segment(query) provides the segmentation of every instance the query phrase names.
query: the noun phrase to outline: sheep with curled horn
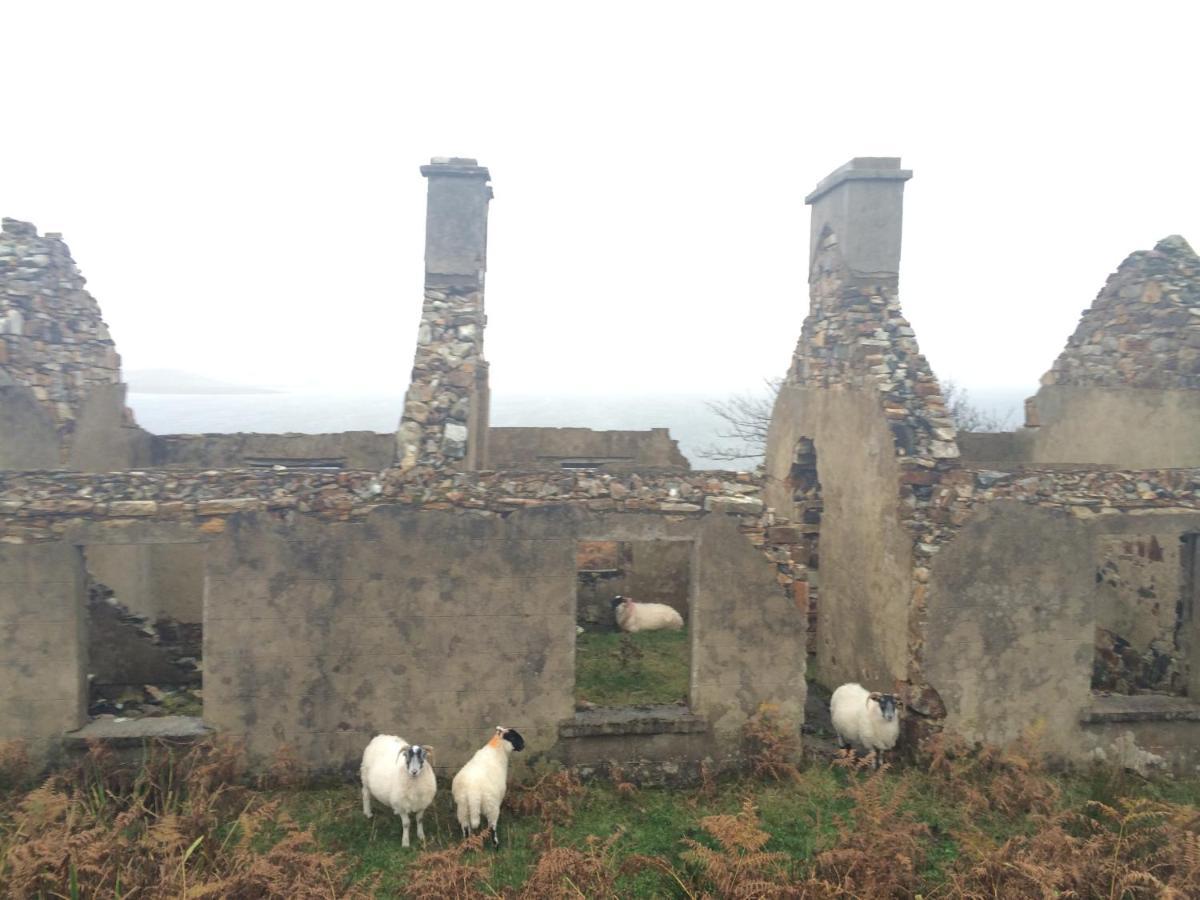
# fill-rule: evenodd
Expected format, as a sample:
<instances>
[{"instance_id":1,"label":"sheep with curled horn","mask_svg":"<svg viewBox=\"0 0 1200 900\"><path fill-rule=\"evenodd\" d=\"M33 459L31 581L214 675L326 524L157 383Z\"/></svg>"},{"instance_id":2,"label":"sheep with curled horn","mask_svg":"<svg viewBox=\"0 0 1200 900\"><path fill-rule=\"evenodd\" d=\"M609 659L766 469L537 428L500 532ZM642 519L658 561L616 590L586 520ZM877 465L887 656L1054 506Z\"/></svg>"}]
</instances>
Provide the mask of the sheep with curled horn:
<instances>
[{"instance_id":1,"label":"sheep with curled horn","mask_svg":"<svg viewBox=\"0 0 1200 900\"><path fill-rule=\"evenodd\" d=\"M877 770L881 764L883 751L892 749L899 739L900 713L904 705L898 694L868 691L856 682L842 685L833 692L830 702L832 724L838 736L840 746L845 749L858 744L865 752L874 753L874 765Z\"/></svg>"}]
</instances>

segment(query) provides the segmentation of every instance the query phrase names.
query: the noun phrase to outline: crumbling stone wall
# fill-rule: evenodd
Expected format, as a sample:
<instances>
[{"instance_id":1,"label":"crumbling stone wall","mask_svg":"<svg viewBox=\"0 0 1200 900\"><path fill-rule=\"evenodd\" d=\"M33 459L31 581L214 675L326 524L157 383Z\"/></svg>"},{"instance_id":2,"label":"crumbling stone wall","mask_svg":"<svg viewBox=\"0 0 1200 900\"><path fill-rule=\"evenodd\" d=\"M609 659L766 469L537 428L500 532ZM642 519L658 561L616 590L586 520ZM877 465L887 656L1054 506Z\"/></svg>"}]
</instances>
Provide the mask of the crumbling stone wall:
<instances>
[{"instance_id":1,"label":"crumbling stone wall","mask_svg":"<svg viewBox=\"0 0 1200 900\"><path fill-rule=\"evenodd\" d=\"M786 380L775 405L767 447L767 504L796 520L806 516L798 505L810 503L811 458L797 468L799 456L814 457L821 508L818 532L796 548L808 553L814 537L819 539L820 580L816 646L816 676L831 687L850 679L887 689L910 676L908 661L920 639L921 594L914 576L915 542L904 524L929 500L932 487L958 465L957 433L936 380L899 305L898 290L902 186L909 176L896 159L856 158L824 179L806 200L813 207L810 270L810 305Z\"/></svg>"},{"instance_id":2,"label":"crumbling stone wall","mask_svg":"<svg viewBox=\"0 0 1200 900\"><path fill-rule=\"evenodd\" d=\"M1062 385L1152 388L1200 389L1200 259L1184 239L1175 234L1159 242L1153 250L1135 252L1124 260L1081 318L1065 349L1042 380L1043 385Z\"/></svg>"},{"instance_id":3,"label":"crumbling stone wall","mask_svg":"<svg viewBox=\"0 0 1200 900\"><path fill-rule=\"evenodd\" d=\"M1153 250L1135 252L1122 263L1084 314L1065 348L1046 375L1036 396L1026 401L1026 430L1019 433L1009 458L1034 462L1095 463L1136 468L1200 466L1200 260L1182 237L1173 236L1160 241Z\"/></svg>"},{"instance_id":4,"label":"crumbling stone wall","mask_svg":"<svg viewBox=\"0 0 1200 900\"><path fill-rule=\"evenodd\" d=\"M64 454L93 389L114 386L120 383L120 360L94 297L83 288L85 283L59 234L39 236L33 224L5 218L0 233L0 388L18 386L28 389L47 422L52 425ZM44 459L43 465L58 465L60 458ZM132 414L124 410L125 424L132 425Z\"/></svg>"}]
</instances>

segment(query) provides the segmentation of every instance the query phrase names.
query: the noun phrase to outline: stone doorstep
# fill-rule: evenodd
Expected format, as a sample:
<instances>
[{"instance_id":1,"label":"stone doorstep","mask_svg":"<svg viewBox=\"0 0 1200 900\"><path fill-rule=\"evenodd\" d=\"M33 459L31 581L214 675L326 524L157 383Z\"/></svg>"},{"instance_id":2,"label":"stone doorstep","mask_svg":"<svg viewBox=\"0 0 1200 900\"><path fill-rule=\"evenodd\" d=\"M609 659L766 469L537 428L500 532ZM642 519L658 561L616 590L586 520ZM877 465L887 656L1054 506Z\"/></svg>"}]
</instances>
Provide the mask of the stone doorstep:
<instances>
[{"instance_id":1,"label":"stone doorstep","mask_svg":"<svg viewBox=\"0 0 1200 900\"><path fill-rule=\"evenodd\" d=\"M198 717L182 716L162 716L131 719L119 722L109 718L96 719L79 729L62 735L64 746L69 750L86 750L88 741L97 740L113 748L138 747L146 740L161 739L179 742L191 742L213 735L215 730Z\"/></svg>"},{"instance_id":2,"label":"stone doorstep","mask_svg":"<svg viewBox=\"0 0 1200 900\"><path fill-rule=\"evenodd\" d=\"M1086 725L1092 724L1148 722L1189 721L1200 722L1200 704L1184 697L1157 694L1125 695L1112 694L1104 696L1094 695L1089 706L1080 713L1080 723Z\"/></svg>"},{"instance_id":3,"label":"stone doorstep","mask_svg":"<svg viewBox=\"0 0 1200 900\"><path fill-rule=\"evenodd\" d=\"M706 733L710 730L707 720L690 712L686 707L675 705L620 708L600 708L577 712L572 719L561 722L558 729L560 739L613 736L668 734L697 734Z\"/></svg>"}]
</instances>

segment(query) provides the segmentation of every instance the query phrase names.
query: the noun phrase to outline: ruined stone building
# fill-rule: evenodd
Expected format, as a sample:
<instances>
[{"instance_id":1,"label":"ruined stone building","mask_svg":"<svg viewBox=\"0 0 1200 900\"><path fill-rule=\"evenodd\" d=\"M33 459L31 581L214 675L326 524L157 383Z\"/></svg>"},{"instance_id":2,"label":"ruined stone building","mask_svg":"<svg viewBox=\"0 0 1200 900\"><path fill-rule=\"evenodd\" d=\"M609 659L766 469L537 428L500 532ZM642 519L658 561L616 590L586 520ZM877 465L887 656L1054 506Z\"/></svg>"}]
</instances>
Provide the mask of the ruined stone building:
<instances>
[{"instance_id":1,"label":"ruined stone building","mask_svg":"<svg viewBox=\"0 0 1200 900\"><path fill-rule=\"evenodd\" d=\"M1200 764L1196 535L1200 533L1200 261L1179 237L1129 257L1108 282L1027 406L1026 427L1009 434L959 434L899 302L902 194L910 173L895 159L862 158L835 171L811 193L810 310L773 415L764 475L690 471L668 433L490 428L484 297L490 173L470 159L435 159L429 167L425 286L413 373L396 434L151 436L126 412L116 349L60 238L6 219L0 253L0 737L23 737L49 755L67 734L88 733L88 676L125 661L105 659L93 589L101 583L146 620L193 626L203 644L203 722L244 741L259 758L287 744L315 769L350 765L374 731L396 731L439 747L439 766L457 767L497 722L521 729L533 753L588 767L617 756L632 768L737 762L742 724L766 702L794 729L802 725L808 676L830 688L849 679L906 696L911 739L941 728L972 741L1005 742L1036 726L1046 749L1063 758L1193 770ZM691 656L686 705L673 710L575 710L575 628L603 615L597 578L613 564L578 561L602 546L682 572Z\"/></svg>"},{"instance_id":2,"label":"ruined stone building","mask_svg":"<svg viewBox=\"0 0 1200 900\"><path fill-rule=\"evenodd\" d=\"M1028 404L1025 427L1011 434L957 434L934 376L898 303L902 189L910 174L894 159L862 158L835 171L806 199L811 206L810 311L774 413L767 452L765 498L777 512L814 525L817 567L807 576L814 599L813 678L831 687L851 678L884 690L896 685L908 698L914 734L939 727L973 741L1004 743L1035 727L1046 750L1070 759L1102 758L1139 767L1156 764L1193 772L1200 764L1200 674L1196 542L1200 526L1200 260L1182 238L1172 237L1124 261L1093 303Z\"/></svg>"},{"instance_id":3,"label":"ruined stone building","mask_svg":"<svg viewBox=\"0 0 1200 900\"><path fill-rule=\"evenodd\" d=\"M758 483L734 473L692 472L664 428L645 432L488 428L488 366L483 355L487 211L492 195L488 170L467 159L437 159L421 169L428 182L425 283L412 379L395 434L269 435L152 435L137 427L126 408L115 347L60 237L5 219L0 254L0 738L23 738L50 756L66 734L122 736L132 727L111 717L88 722L89 685L152 682L201 642L203 724L244 740L254 758L288 746L313 768L351 767L373 732L399 732L439 747L439 766L457 767L498 722L521 729L532 752L585 766L611 758L675 767L736 759L739 729L761 702L772 702L798 727L805 699L804 613L793 605L787 547L769 543ZM667 710L575 711L574 687L580 547L621 546L632 557L682 574L691 657L686 704ZM161 720L159 729L195 732L198 721ZM158 638L148 648L129 638L130 623Z\"/></svg>"}]
</instances>

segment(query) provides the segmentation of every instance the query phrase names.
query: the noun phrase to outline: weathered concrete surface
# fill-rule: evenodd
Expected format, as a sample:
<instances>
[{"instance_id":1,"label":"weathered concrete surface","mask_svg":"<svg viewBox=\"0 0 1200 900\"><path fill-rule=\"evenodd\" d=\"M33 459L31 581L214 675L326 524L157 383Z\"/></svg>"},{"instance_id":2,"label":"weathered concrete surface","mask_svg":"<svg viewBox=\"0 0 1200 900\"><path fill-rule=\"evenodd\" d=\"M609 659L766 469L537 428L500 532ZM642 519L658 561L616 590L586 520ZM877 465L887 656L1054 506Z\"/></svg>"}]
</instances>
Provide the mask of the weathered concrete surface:
<instances>
[{"instance_id":1,"label":"weathered concrete surface","mask_svg":"<svg viewBox=\"0 0 1200 900\"><path fill-rule=\"evenodd\" d=\"M1038 721L1045 729L1041 737L1047 750L1066 756L1078 756L1078 716L1089 701L1094 629L1092 541L1087 531L1063 512L998 501L984 507L933 560L927 594L926 675L946 706L945 729L969 740L1001 745L1017 739L1026 728Z\"/></svg>"},{"instance_id":2,"label":"weathered concrete surface","mask_svg":"<svg viewBox=\"0 0 1200 900\"><path fill-rule=\"evenodd\" d=\"M352 764L373 732L390 731L439 747L439 765L452 769L466 760L496 723L521 729L532 755L554 749L560 723L573 717L576 540L675 540L694 545L691 710L707 722L717 749L734 756L739 728L763 701L779 703L783 716L800 727L805 693L803 617L786 599L768 562L738 531L736 518L720 515L687 518L649 515L599 515L559 506L522 510L501 519L387 507L375 509L364 525L320 525L301 521L288 528L256 515L236 516L208 555L205 604L205 719L223 732L244 736L252 753L264 755L288 743L313 767L337 768Z\"/></svg>"},{"instance_id":3,"label":"weathered concrete surface","mask_svg":"<svg viewBox=\"0 0 1200 900\"><path fill-rule=\"evenodd\" d=\"M717 746L726 754L735 752L742 726L763 702L777 705L780 720L799 731L806 699L806 616L778 586L773 569L739 533L733 517L712 514L702 520L693 553L689 631L692 636L690 698L692 711L709 720Z\"/></svg>"},{"instance_id":4,"label":"weathered concrete surface","mask_svg":"<svg viewBox=\"0 0 1200 900\"><path fill-rule=\"evenodd\" d=\"M64 731L76 729L85 721L87 700L84 583L82 559L76 548L63 542L32 545L0 545L0 738L27 740L36 759L50 754Z\"/></svg>"},{"instance_id":5,"label":"weathered concrete surface","mask_svg":"<svg viewBox=\"0 0 1200 900\"><path fill-rule=\"evenodd\" d=\"M194 468L234 468L275 463L293 465L306 461L330 463L349 469L382 469L392 464L395 436L391 433L384 434L364 431L353 431L333 434L271 434L255 433L156 435L152 438L151 464L155 466Z\"/></svg>"},{"instance_id":6,"label":"weathered concrete surface","mask_svg":"<svg viewBox=\"0 0 1200 900\"><path fill-rule=\"evenodd\" d=\"M1035 463L1084 463L1120 466L1126 468L1167 468L1200 466L1200 390L1124 388L1064 385L1043 386L1032 400L1039 427L1029 429L1028 461Z\"/></svg>"},{"instance_id":7,"label":"weathered concrete surface","mask_svg":"<svg viewBox=\"0 0 1200 900\"><path fill-rule=\"evenodd\" d=\"M1085 746L1091 748L1092 757L1102 762L1131 769L1147 775L1163 769L1179 774L1200 774L1200 704L1187 698L1156 695L1119 696L1096 696L1080 717Z\"/></svg>"},{"instance_id":8,"label":"weathered concrete surface","mask_svg":"<svg viewBox=\"0 0 1200 900\"><path fill-rule=\"evenodd\" d=\"M679 450L677 441L671 439L667 428L658 428L642 431L599 431L583 428L494 427L489 430L485 467L498 469L561 468L564 462L591 462L606 471L625 471L641 468L690 468L688 461Z\"/></svg>"},{"instance_id":9,"label":"weathered concrete surface","mask_svg":"<svg viewBox=\"0 0 1200 900\"><path fill-rule=\"evenodd\" d=\"M178 544L170 543L89 544L85 551L87 570L96 581L112 589L120 603L132 612L154 620L169 619L189 623L200 623L203 618L204 545L199 543Z\"/></svg>"},{"instance_id":10,"label":"weathered concrete surface","mask_svg":"<svg viewBox=\"0 0 1200 900\"><path fill-rule=\"evenodd\" d=\"M62 464L59 451L59 441L54 424L42 408L28 387L15 383L0 368L0 469L37 469L56 468Z\"/></svg>"},{"instance_id":11,"label":"weathered concrete surface","mask_svg":"<svg viewBox=\"0 0 1200 900\"><path fill-rule=\"evenodd\" d=\"M1065 511L1008 501L994 501L979 508L951 542L942 546L933 561L928 585L925 673L946 706L945 729L969 740L1003 745L1033 726L1044 749L1059 757L1082 762L1103 755L1110 760L1133 758L1140 751L1157 753L1155 740L1183 747L1189 728L1192 742L1200 745L1200 725L1169 716L1170 728L1153 722L1131 723L1119 719L1081 724L1097 701L1091 691L1097 611L1105 608L1098 598L1095 560L1098 548L1117 535L1136 536L1147 531L1182 534L1200 527L1200 516L1194 513L1111 514L1082 521ZM1163 764L1180 771L1192 769L1189 755L1171 751ZM1197 647L1194 623L1184 631L1185 648Z\"/></svg>"},{"instance_id":12,"label":"weathered concrete surface","mask_svg":"<svg viewBox=\"0 0 1200 900\"><path fill-rule=\"evenodd\" d=\"M767 505L790 517L795 517L789 472L796 447L803 437L814 441L824 506L820 527L820 597L815 678L831 689L848 680L859 680L875 689L892 689L894 680L906 677L909 596L912 590L912 542L897 514L900 472L891 435L876 398L863 390L845 389L814 390L785 384L778 395L769 432L765 498Z\"/></svg>"},{"instance_id":13,"label":"weathered concrete surface","mask_svg":"<svg viewBox=\"0 0 1200 900\"><path fill-rule=\"evenodd\" d=\"M823 179L804 201L813 207L810 234L810 260L816 256L822 233L828 229L840 237L845 261L850 271L858 276L894 275L898 272L901 247L903 183L912 177L912 171L900 169L900 158L860 157L853 159Z\"/></svg>"},{"instance_id":14,"label":"weathered concrete surface","mask_svg":"<svg viewBox=\"0 0 1200 900\"><path fill-rule=\"evenodd\" d=\"M125 406L126 385L122 384L96 385L85 396L79 409L74 431L69 440L67 468L88 472L104 472L136 468L150 463L150 434L129 422L126 417Z\"/></svg>"},{"instance_id":15,"label":"weathered concrete surface","mask_svg":"<svg viewBox=\"0 0 1200 900\"><path fill-rule=\"evenodd\" d=\"M119 721L113 718L99 718L78 729L67 734L64 739L70 745L85 745L90 740L103 740L111 746L120 746L125 743L139 744L144 740L158 738L183 739L195 739L211 735L215 732L199 718L186 716L161 716Z\"/></svg>"},{"instance_id":16,"label":"weathered concrete surface","mask_svg":"<svg viewBox=\"0 0 1200 900\"><path fill-rule=\"evenodd\" d=\"M686 543L666 541L651 541L631 544L632 562L625 590L637 601L661 603L670 606L680 613L686 623L689 617L688 602L692 547Z\"/></svg>"}]
</instances>

